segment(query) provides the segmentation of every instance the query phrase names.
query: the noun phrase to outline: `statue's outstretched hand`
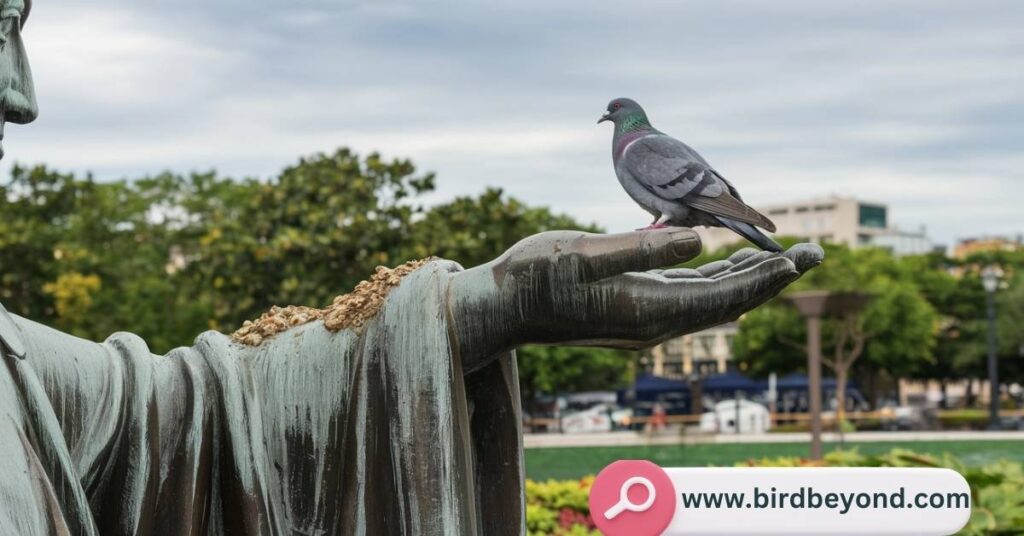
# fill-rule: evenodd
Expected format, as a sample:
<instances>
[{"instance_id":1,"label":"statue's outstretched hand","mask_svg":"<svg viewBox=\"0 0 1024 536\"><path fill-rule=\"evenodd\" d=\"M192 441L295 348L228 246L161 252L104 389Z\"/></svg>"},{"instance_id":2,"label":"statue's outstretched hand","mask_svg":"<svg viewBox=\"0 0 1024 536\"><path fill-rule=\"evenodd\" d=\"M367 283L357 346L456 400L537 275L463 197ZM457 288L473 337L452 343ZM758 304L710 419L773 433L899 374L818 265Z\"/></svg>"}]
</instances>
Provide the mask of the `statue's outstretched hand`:
<instances>
[{"instance_id":1,"label":"statue's outstretched hand","mask_svg":"<svg viewBox=\"0 0 1024 536\"><path fill-rule=\"evenodd\" d=\"M681 227L610 235L567 231L544 232L524 239L494 261L457 274L452 281L450 304L455 341L467 371L486 363L495 353L526 343L554 343L635 348L648 347L667 339L731 320L778 294L783 288L823 260L823 251L815 244L800 244L781 254L745 249L725 260L709 263L697 269L658 269L692 259L700 253L701 243L694 230Z\"/></svg>"}]
</instances>

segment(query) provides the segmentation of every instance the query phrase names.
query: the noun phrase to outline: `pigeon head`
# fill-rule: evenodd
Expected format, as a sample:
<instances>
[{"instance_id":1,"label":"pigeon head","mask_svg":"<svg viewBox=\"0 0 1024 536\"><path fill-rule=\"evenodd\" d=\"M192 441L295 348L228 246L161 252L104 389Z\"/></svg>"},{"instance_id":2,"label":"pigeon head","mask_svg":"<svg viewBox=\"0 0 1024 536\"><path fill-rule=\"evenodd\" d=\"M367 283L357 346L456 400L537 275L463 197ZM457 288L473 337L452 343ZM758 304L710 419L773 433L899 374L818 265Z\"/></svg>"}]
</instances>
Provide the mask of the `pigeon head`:
<instances>
[{"instance_id":1,"label":"pigeon head","mask_svg":"<svg viewBox=\"0 0 1024 536\"><path fill-rule=\"evenodd\" d=\"M598 122L611 121L617 126L617 130L635 130L651 126L642 107L634 100L627 98L617 98L610 101L606 109L606 113L602 115Z\"/></svg>"}]
</instances>

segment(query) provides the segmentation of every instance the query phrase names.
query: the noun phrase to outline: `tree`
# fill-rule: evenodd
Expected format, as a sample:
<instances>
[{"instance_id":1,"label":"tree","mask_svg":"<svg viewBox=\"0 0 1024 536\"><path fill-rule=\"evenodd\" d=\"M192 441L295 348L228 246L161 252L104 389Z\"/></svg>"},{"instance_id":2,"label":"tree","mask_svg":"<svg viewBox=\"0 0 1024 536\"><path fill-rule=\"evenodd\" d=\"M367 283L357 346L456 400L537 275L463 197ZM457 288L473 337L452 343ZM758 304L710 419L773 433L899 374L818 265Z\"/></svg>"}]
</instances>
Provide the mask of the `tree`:
<instances>
[{"instance_id":1,"label":"tree","mask_svg":"<svg viewBox=\"0 0 1024 536\"><path fill-rule=\"evenodd\" d=\"M977 378L986 375L982 354L985 335L984 314L984 296L980 280L974 271L965 270L961 263L936 253L905 258L904 262L917 288L935 309L938 316L935 347L933 351L934 362L908 372L907 377L939 380L943 386L949 381Z\"/></svg>"},{"instance_id":2,"label":"tree","mask_svg":"<svg viewBox=\"0 0 1024 536\"><path fill-rule=\"evenodd\" d=\"M13 168L11 180L0 189L0 300L12 311L86 338L101 340L114 331L129 330L141 336L157 354L188 343L206 329L230 331L274 305L297 304L323 306L370 274L379 265L435 255L473 266L492 259L524 237L550 229L600 230L543 207L530 207L494 188L425 209L421 196L434 190L434 175L419 173L408 159L385 160L376 153L363 157L343 148L332 153L307 156L269 180L223 178L212 172L178 175L169 172L138 179L98 183L91 178L56 172L43 166ZM626 354L602 350L525 348L519 361L527 384L540 389L610 388L618 385L630 360Z\"/></svg>"},{"instance_id":3,"label":"tree","mask_svg":"<svg viewBox=\"0 0 1024 536\"><path fill-rule=\"evenodd\" d=\"M1024 272L1017 272L1007 283L1007 287L1001 291L997 298L997 328L999 348L999 366L1001 381L1005 383L1015 382L1024 383L1024 327Z\"/></svg>"},{"instance_id":4,"label":"tree","mask_svg":"<svg viewBox=\"0 0 1024 536\"><path fill-rule=\"evenodd\" d=\"M520 391L527 410L533 413L533 404L539 394L544 393L557 394L557 393L615 389L626 386L628 382L631 361L629 352L617 350L594 348L542 346L530 345L519 349Z\"/></svg>"},{"instance_id":5,"label":"tree","mask_svg":"<svg viewBox=\"0 0 1024 536\"><path fill-rule=\"evenodd\" d=\"M304 158L268 182L245 181L236 185L211 179L192 183L193 197L184 205L195 223L181 251L188 261L184 271L196 289L209 289L204 293L214 312L214 329L232 329L274 304L326 305L335 295L344 293L379 266L406 261L400 255L415 215L423 211L414 198L433 189L433 174L416 175L415 167L407 160L386 161L375 153L363 158L344 148L331 154L319 154Z\"/></svg>"},{"instance_id":6,"label":"tree","mask_svg":"<svg viewBox=\"0 0 1024 536\"><path fill-rule=\"evenodd\" d=\"M13 311L80 336L101 340L111 333L129 326L160 351L180 342L187 332L193 336L206 325L205 320L191 316L183 320L178 314L195 306L187 294L189 289L166 272L168 253L177 237L167 218L159 217L160 209L184 179L168 175L151 179L97 183L88 176L80 178L38 166L30 168L14 166L10 181L0 189L0 299Z\"/></svg>"},{"instance_id":7,"label":"tree","mask_svg":"<svg viewBox=\"0 0 1024 536\"><path fill-rule=\"evenodd\" d=\"M417 258L432 255L457 261L467 267L479 265L496 257L522 238L544 231L558 229L577 229L592 232L601 232L595 225L583 225L567 215L553 213L546 207L530 207L514 198L508 198L500 188L488 188L477 197L461 196L450 202L433 206L413 227L407 256Z\"/></svg>"},{"instance_id":8,"label":"tree","mask_svg":"<svg viewBox=\"0 0 1024 536\"><path fill-rule=\"evenodd\" d=\"M973 279L972 284L977 293L978 313L973 322L977 333L972 352L979 369L979 377L986 377L987 333L988 327L980 274L985 267L992 266L999 268L1002 273L1000 288L996 291L996 306L999 374L1001 382L1024 381L1024 330L1020 327L1024 325L1024 248L979 252L962 261L961 269Z\"/></svg>"},{"instance_id":9,"label":"tree","mask_svg":"<svg viewBox=\"0 0 1024 536\"><path fill-rule=\"evenodd\" d=\"M812 289L843 291L857 290L869 293L873 298L862 314L840 318L825 318L822 323L823 363L835 373L837 384L837 405L840 412L845 408L845 385L853 366L859 362L875 370L884 370L895 375L907 374L923 363L931 363L938 318L934 309L917 289L905 263L882 250L870 248L854 250L841 246L827 245L825 263L792 285L789 292ZM756 375L804 370L806 361L806 325L793 308L778 299L743 316L735 343L736 358Z\"/></svg>"}]
</instances>

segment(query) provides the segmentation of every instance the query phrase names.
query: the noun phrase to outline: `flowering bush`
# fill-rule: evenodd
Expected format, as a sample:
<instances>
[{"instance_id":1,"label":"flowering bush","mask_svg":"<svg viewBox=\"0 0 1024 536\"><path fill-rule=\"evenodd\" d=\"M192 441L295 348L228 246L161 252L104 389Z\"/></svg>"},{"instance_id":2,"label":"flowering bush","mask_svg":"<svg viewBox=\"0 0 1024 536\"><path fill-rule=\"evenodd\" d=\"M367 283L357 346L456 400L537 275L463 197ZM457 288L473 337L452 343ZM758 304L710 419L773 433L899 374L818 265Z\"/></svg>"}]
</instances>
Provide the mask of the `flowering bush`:
<instances>
[{"instance_id":1,"label":"flowering bush","mask_svg":"<svg viewBox=\"0 0 1024 536\"><path fill-rule=\"evenodd\" d=\"M592 476L578 480L537 482L527 479L526 486L527 508L526 506L527 531L530 536L545 536L549 535L566 536L598 536L600 533L594 529L594 524L589 513L588 499L593 480Z\"/></svg>"}]
</instances>

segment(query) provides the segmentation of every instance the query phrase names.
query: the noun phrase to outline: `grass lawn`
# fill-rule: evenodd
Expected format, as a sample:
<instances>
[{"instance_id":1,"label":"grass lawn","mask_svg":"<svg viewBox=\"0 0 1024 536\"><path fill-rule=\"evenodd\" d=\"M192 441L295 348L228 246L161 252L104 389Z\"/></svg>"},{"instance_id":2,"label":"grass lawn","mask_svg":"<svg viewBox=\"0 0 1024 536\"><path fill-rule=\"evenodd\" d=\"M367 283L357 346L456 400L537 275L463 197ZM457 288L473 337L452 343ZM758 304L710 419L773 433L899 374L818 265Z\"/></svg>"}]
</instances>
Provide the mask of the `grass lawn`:
<instances>
[{"instance_id":1,"label":"grass lawn","mask_svg":"<svg viewBox=\"0 0 1024 536\"><path fill-rule=\"evenodd\" d=\"M620 459L647 459L663 466L697 466L720 465L727 466L752 458L807 455L808 447L806 443L763 443L759 444L718 444L639 446L534 448L526 449L526 477L537 480L556 479L573 479L596 473L610 462ZM1024 441L1003 440L999 441L927 441L862 443L848 442L845 447L867 454L885 453L897 447L923 453L938 454L951 453L969 465L979 465L1003 459L1024 462ZM825 444L825 450L835 449L837 444Z\"/></svg>"}]
</instances>

